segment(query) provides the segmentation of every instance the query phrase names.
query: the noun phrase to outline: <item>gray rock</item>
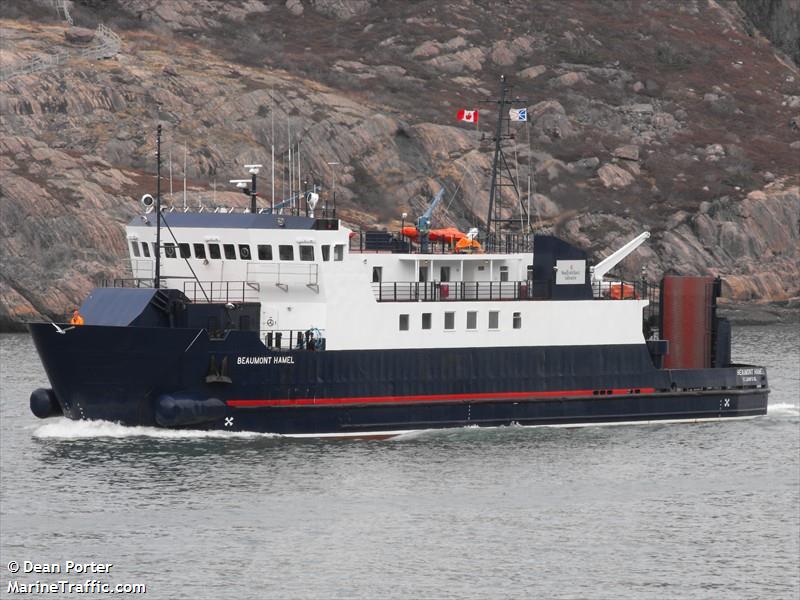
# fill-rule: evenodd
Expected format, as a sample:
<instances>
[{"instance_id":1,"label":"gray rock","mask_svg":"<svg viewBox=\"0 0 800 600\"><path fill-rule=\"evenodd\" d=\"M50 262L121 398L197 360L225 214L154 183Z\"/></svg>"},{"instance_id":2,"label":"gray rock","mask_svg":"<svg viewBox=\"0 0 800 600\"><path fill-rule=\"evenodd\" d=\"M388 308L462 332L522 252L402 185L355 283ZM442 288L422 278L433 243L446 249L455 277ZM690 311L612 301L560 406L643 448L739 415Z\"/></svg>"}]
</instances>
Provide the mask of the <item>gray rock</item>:
<instances>
[{"instance_id":1,"label":"gray rock","mask_svg":"<svg viewBox=\"0 0 800 600\"><path fill-rule=\"evenodd\" d=\"M570 164L574 168L592 171L598 167L600 163L599 157L586 157L588 158L583 158Z\"/></svg>"},{"instance_id":2,"label":"gray rock","mask_svg":"<svg viewBox=\"0 0 800 600\"><path fill-rule=\"evenodd\" d=\"M300 0L287 0L285 5L291 14L295 16L300 16L304 13L304 8Z\"/></svg>"},{"instance_id":3,"label":"gray rock","mask_svg":"<svg viewBox=\"0 0 800 600\"><path fill-rule=\"evenodd\" d=\"M606 188L618 189L626 187L634 182L634 177L627 171L616 165L607 163L598 169L597 173L601 181Z\"/></svg>"},{"instance_id":4,"label":"gray rock","mask_svg":"<svg viewBox=\"0 0 800 600\"><path fill-rule=\"evenodd\" d=\"M654 111L653 105L648 103L636 103L638 104L633 104L627 107L629 110L634 113L646 114L647 113L653 113Z\"/></svg>"},{"instance_id":5,"label":"gray rock","mask_svg":"<svg viewBox=\"0 0 800 600\"><path fill-rule=\"evenodd\" d=\"M566 112L561 104L556 100L546 100L538 103L529 109L529 113L533 126L537 133L553 138L567 138L575 135L575 131L566 115Z\"/></svg>"},{"instance_id":6,"label":"gray rock","mask_svg":"<svg viewBox=\"0 0 800 600\"><path fill-rule=\"evenodd\" d=\"M537 193L532 195L533 213L542 218L548 219L556 217L560 214L560 210L557 204L545 195Z\"/></svg>"},{"instance_id":7,"label":"gray rock","mask_svg":"<svg viewBox=\"0 0 800 600\"><path fill-rule=\"evenodd\" d=\"M633 161L639 161L639 146L632 144L628 144L619 147L614 150L612 154L614 157L626 160Z\"/></svg>"},{"instance_id":8,"label":"gray rock","mask_svg":"<svg viewBox=\"0 0 800 600\"><path fill-rule=\"evenodd\" d=\"M546 72L546 67L542 65L537 65L521 70L518 74L518 76L523 78L530 79L534 79L539 76Z\"/></svg>"},{"instance_id":9,"label":"gray rock","mask_svg":"<svg viewBox=\"0 0 800 600\"><path fill-rule=\"evenodd\" d=\"M72 44L81 45L85 45L91 43L94 38L95 34L94 30L78 27L71 27L64 32L64 36L66 41Z\"/></svg>"},{"instance_id":10,"label":"gray rock","mask_svg":"<svg viewBox=\"0 0 800 600\"><path fill-rule=\"evenodd\" d=\"M430 58L439 55L441 51L438 43L431 41L425 41L414 49L412 52L412 58Z\"/></svg>"}]
</instances>

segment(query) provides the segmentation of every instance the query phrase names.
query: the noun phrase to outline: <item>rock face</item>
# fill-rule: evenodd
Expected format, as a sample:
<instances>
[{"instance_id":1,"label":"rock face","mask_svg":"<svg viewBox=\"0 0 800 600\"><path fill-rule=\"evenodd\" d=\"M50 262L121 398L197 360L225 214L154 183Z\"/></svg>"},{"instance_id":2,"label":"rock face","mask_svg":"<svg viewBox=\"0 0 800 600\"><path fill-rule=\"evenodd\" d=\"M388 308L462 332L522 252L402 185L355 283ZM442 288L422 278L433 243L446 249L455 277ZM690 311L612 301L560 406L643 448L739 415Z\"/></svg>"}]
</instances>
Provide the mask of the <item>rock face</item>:
<instances>
[{"instance_id":1,"label":"rock face","mask_svg":"<svg viewBox=\"0 0 800 600\"><path fill-rule=\"evenodd\" d=\"M598 169L597 173L603 185L608 188L615 189L623 188L633 183L634 179L632 175L627 171L616 165L612 164L606 164Z\"/></svg>"},{"instance_id":2,"label":"rock face","mask_svg":"<svg viewBox=\"0 0 800 600\"><path fill-rule=\"evenodd\" d=\"M776 45L789 55L796 64L800 64L800 2L796 0L737 0L738 3L756 27Z\"/></svg>"},{"instance_id":3,"label":"rock face","mask_svg":"<svg viewBox=\"0 0 800 600\"><path fill-rule=\"evenodd\" d=\"M113 61L76 60L61 68L0 81L0 328L19 320L62 314L78 304L92 286L126 274L126 243L122 225L139 211L138 197L154 191L153 143L156 124L164 125L165 177L171 154L175 194L164 184L166 202L180 207L185 146L190 205L245 205L247 200L224 184L243 175L243 164L268 162L274 144L280 173L285 168L291 127L293 145L300 141L303 174L327 190L335 161L339 213L349 225L397 228L401 213L420 214L439 180L456 196L449 208L433 215L438 226L480 227L487 211L493 115L478 102L496 94L499 73L508 73L515 95L528 101L530 125L519 125L506 155L516 155L520 181L534 181L531 197L538 230L559 234L601 258L647 228L652 239L619 267L621 276L638 275L643 266L652 279L666 272L725 275L731 298L774 301L800 295L797 154L800 132L792 126L800 105L800 74L761 38L749 36L747 19L728 2L688 2L666 12L662 1L643 0L634 11L621 12L604 2L542 0L537 6L537 27L531 31L528 5L512 2L501 11L490 0L381 3L370 0L125 0L74 0L71 11L77 25L93 30L101 20L122 36L123 48ZM69 27L51 15L41 22L44 3L18 3L13 18L1 19L2 66L64 50ZM481 108L478 129L454 121L459 108ZM276 181L278 198L286 193L284 178Z\"/></svg>"}]
</instances>

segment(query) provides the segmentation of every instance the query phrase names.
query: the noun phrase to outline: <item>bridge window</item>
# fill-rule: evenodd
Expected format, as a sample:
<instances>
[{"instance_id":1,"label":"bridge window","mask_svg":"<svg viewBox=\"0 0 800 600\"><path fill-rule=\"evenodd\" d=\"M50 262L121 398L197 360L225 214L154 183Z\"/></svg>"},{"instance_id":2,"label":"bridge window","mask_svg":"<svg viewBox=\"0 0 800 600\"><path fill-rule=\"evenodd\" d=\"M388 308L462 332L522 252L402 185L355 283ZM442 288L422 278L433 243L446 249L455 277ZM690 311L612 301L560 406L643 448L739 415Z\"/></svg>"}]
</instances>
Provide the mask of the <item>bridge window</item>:
<instances>
[{"instance_id":1,"label":"bridge window","mask_svg":"<svg viewBox=\"0 0 800 600\"><path fill-rule=\"evenodd\" d=\"M444 330L455 330L455 312L444 312Z\"/></svg>"},{"instance_id":2,"label":"bridge window","mask_svg":"<svg viewBox=\"0 0 800 600\"><path fill-rule=\"evenodd\" d=\"M513 328L516 329L521 329L522 324L522 320L521 313L519 312L514 312L513 315Z\"/></svg>"},{"instance_id":3,"label":"bridge window","mask_svg":"<svg viewBox=\"0 0 800 600\"><path fill-rule=\"evenodd\" d=\"M269 261L273 260L272 247L271 245L258 245L258 260Z\"/></svg>"},{"instance_id":4,"label":"bridge window","mask_svg":"<svg viewBox=\"0 0 800 600\"><path fill-rule=\"evenodd\" d=\"M279 256L280 260L285 261L290 261L294 260L294 254L292 245L279 245Z\"/></svg>"},{"instance_id":5,"label":"bridge window","mask_svg":"<svg viewBox=\"0 0 800 600\"><path fill-rule=\"evenodd\" d=\"M194 243L193 246L195 258L200 259L206 259L205 245L201 243Z\"/></svg>"},{"instance_id":6,"label":"bridge window","mask_svg":"<svg viewBox=\"0 0 800 600\"><path fill-rule=\"evenodd\" d=\"M399 314L399 331L409 331L409 314Z\"/></svg>"},{"instance_id":7,"label":"bridge window","mask_svg":"<svg viewBox=\"0 0 800 600\"><path fill-rule=\"evenodd\" d=\"M131 241L131 246L134 257L140 257L140 253L138 243L137 241Z\"/></svg>"},{"instance_id":8,"label":"bridge window","mask_svg":"<svg viewBox=\"0 0 800 600\"><path fill-rule=\"evenodd\" d=\"M230 260L235 260L236 258L235 248L233 244L224 244L223 246L225 257L225 259Z\"/></svg>"},{"instance_id":9,"label":"bridge window","mask_svg":"<svg viewBox=\"0 0 800 600\"><path fill-rule=\"evenodd\" d=\"M170 258L177 258L176 251L176 246L172 243L164 243L164 251L165 257Z\"/></svg>"},{"instance_id":10,"label":"bridge window","mask_svg":"<svg viewBox=\"0 0 800 600\"><path fill-rule=\"evenodd\" d=\"M242 260L250 260L251 256L250 246L247 244L239 244L239 255Z\"/></svg>"},{"instance_id":11,"label":"bridge window","mask_svg":"<svg viewBox=\"0 0 800 600\"><path fill-rule=\"evenodd\" d=\"M151 256L150 251L149 244L145 242L142 242L142 249L144 257L150 258L149 257Z\"/></svg>"},{"instance_id":12,"label":"bridge window","mask_svg":"<svg viewBox=\"0 0 800 600\"><path fill-rule=\"evenodd\" d=\"M219 244L208 244L209 254L210 259L220 259L221 257L220 248Z\"/></svg>"},{"instance_id":13,"label":"bridge window","mask_svg":"<svg viewBox=\"0 0 800 600\"><path fill-rule=\"evenodd\" d=\"M344 245L342 244L338 244L334 246L334 261L343 261L344 251Z\"/></svg>"},{"instance_id":14,"label":"bridge window","mask_svg":"<svg viewBox=\"0 0 800 600\"><path fill-rule=\"evenodd\" d=\"M190 247L188 243L180 243L179 245L180 257L185 259L191 257Z\"/></svg>"},{"instance_id":15,"label":"bridge window","mask_svg":"<svg viewBox=\"0 0 800 600\"><path fill-rule=\"evenodd\" d=\"M499 311L489 311L489 330L495 330L499 329Z\"/></svg>"},{"instance_id":16,"label":"bridge window","mask_svg":"<svg viewBox=\"0 0 800 600\"><path fill-rule=\"evenodd\" d=\"M322 257L323 261L327 261L326 262L330 260L330 245L322 245L321 247Z\"/></svg>"},{"instance_id":17,"label":"bridge window","mask_svg":"<svg viewBox=\"0 0 800 600\"><path fill-rule=\"evenodd\" d=\"M422 329L425 330L429 330L431 329L432 319L432 314L430 313L423 313L422 316Z\"/></svg>"},{"instance_id":18,"label":"bridge window","mask_svg":"<svg viewBox=\"0 0 800 600\"><path fill-rule=\"evenodd\" d=\"M299 245L299 257L301 261L314 261L314 247L310 245Z\"/></svg>"},{"instance_id":19,"label":"bridge window","mask_svg":"<svg viewBox=\"0 0 800 600\"><path fill-rule=\"evenodd\" d=\"M469 330L473 330L477 329L477 311L468 311L466 314L466 328Z\"/></svg>"}]
</instances>

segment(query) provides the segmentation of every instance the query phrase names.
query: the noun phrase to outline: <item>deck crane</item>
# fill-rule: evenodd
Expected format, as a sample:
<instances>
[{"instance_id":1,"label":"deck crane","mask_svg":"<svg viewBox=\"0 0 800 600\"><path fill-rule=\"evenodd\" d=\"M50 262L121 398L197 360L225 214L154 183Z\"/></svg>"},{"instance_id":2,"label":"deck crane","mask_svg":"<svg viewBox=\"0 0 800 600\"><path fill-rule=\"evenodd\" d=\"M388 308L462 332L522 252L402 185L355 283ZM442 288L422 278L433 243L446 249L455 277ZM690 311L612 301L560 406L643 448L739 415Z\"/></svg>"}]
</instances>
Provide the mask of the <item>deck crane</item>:
<instances>
[{"instance_id":1,"label":"deck crane","mask_svg":"<svg viewBox=\"0 0 800 600\"><path fill-rule=\"evenodd\" d=\"M594 266L590 268L592 286L596 296L600 296L607 292L617 293L621 299L627 297L628 291L626 288L630 288L631 298L635 295L634 287L622 282L610 282L604 281L605 275L625 258L650 238L650 232L646 231L635 238L631 240L620 248Z\"/></svg>"},{"instance_id":2,"label":"deck crane","mask_svg":"<svg viewBox=\"0 0 800 600\"><path fill-rule=\"evenodd\" d=\"M417 220L417 230L418 230L422 253L427 253L428 251L429 236L431 229L431 217L433 212L444 197L445 188L442 186L435 196L432 202L422 215Z\"/></svg>"}]
</instances>

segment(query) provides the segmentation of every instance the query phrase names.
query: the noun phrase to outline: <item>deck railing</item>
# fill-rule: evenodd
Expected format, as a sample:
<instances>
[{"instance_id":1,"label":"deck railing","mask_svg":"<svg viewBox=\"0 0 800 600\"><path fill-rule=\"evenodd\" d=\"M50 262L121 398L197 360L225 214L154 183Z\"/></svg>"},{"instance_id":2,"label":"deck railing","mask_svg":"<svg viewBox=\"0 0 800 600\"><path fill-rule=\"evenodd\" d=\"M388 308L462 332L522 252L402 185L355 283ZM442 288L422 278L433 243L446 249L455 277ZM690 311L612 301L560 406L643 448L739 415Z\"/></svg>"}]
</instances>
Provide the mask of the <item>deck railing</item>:
<instances>
[{"instance_id":1,"label":"deck railing","mask_svg":"<svg viewBox=\"0 0 800 600\"><path fill-rule=\"evenodd\" d=\"M251 281L203 281L189 280L183 282L183 292L193 303L209 303L230 302L234 303L255 302L260 301L260 283Z\"/></svg>"},{"instance_id":2,"label":"deck railing","mask_svg":"<svg viewBox=\"0 0 800 600\"><path fill-rule=\"evenodd\" d=\"M554 289L555 285L548 282L535 282L524 280L520 281L393 282L377 282L372 284L374 296L380 302L475 301L543 300L557 298ZM658 288L643 281L633 282L619 280L597 282L592 285L592 299L617 300L646 299L650 301L651 306L658 303Z\"/></svg>"},{"instance_id":3,"label":"deck railing","mask_svg":"<svg viewBox=\"0 0 800 600\"><path fill-rule=\"evenodd\" d=\"M378 231L356 231L350 239L349 248L351 253L368 253L372 252L381 253L418 254L423 252L422 246L418 240L414 240L400 232ZM524 253L532 252L533 244L533 236L528 234L505 234L498 240L492 240L488 246L484 240L479 240L482 245L481 252L488 252L501 254ZM456 241L430 240L425 254L456 254Z\"/></svg>"}]
</instances>

